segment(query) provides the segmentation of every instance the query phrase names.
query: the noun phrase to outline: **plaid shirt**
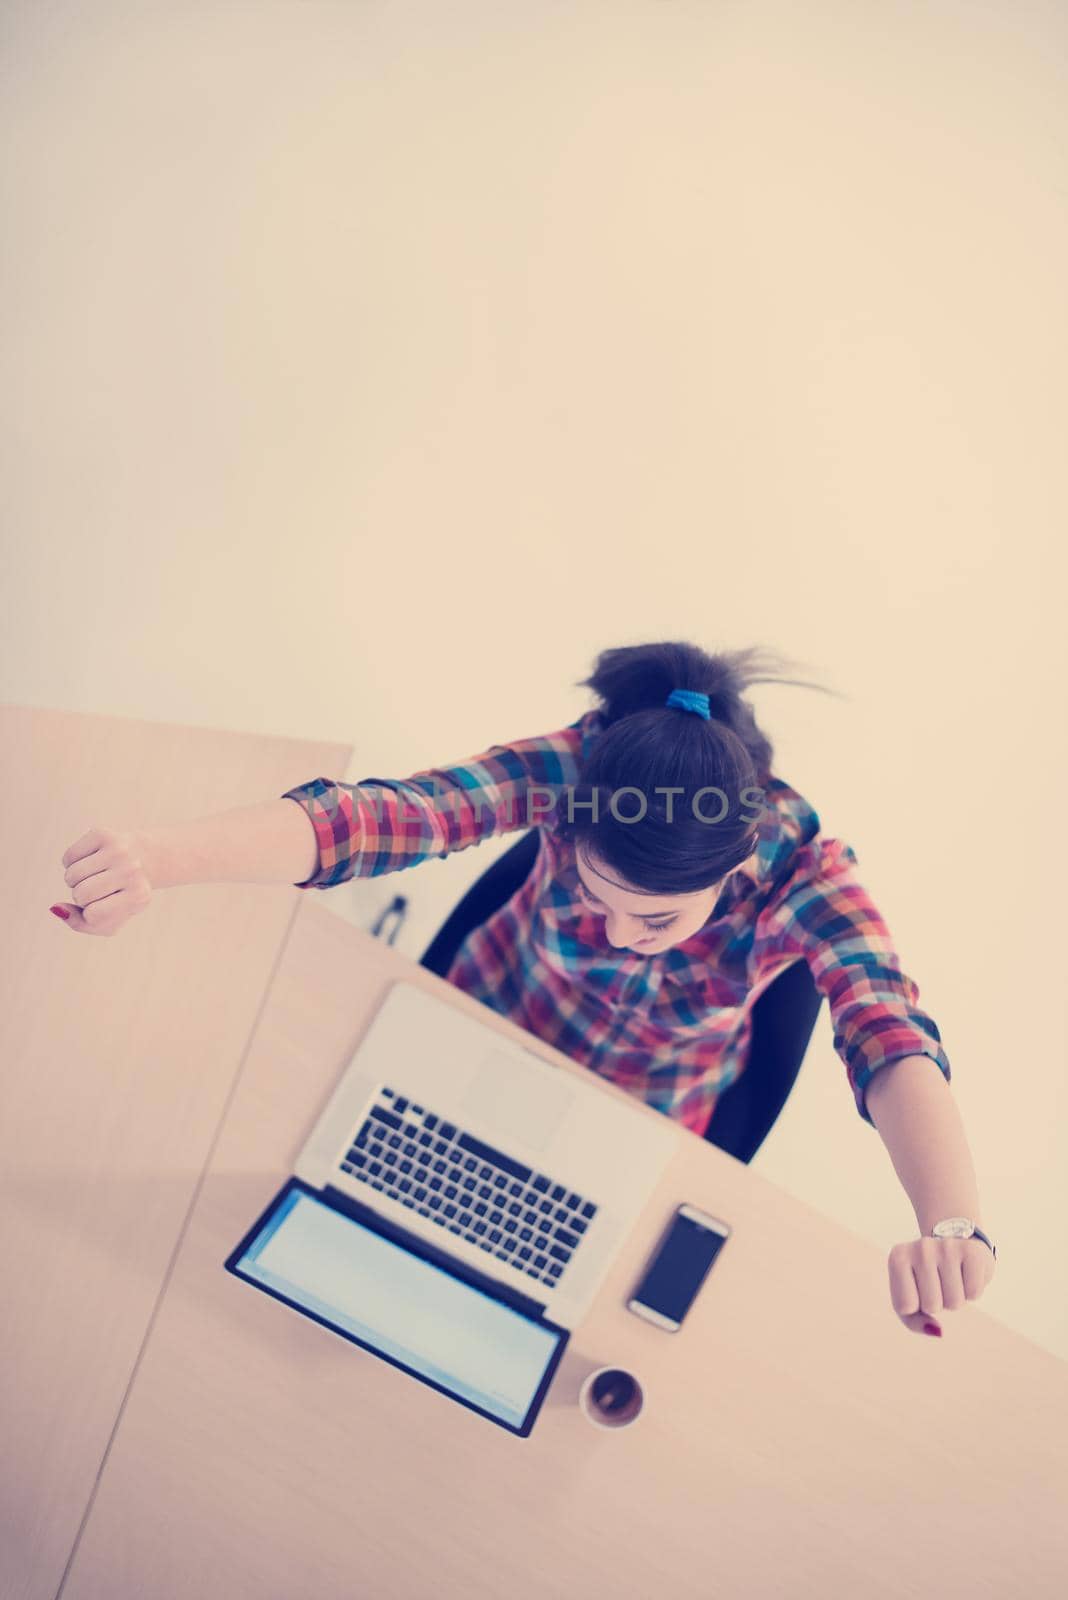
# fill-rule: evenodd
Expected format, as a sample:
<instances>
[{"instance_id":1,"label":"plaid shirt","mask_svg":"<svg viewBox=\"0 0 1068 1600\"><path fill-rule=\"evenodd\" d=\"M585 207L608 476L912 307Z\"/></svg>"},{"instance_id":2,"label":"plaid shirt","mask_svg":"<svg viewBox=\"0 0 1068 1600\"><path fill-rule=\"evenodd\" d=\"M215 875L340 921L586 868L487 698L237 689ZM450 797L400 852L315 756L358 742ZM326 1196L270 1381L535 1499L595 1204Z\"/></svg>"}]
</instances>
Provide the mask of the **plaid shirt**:
<instances>
[{"instance_id":1,"label":"plaid shirt","mask_svg":"<svg viewBox=\"0 0 1068 1600\"><path fill-rule=\"evenodd\" d=\"M949 1081L950 1067L936 1023L918 1006L919 988L902 970L884 920L853 872L857 858L848 844L821 836L819 816L803 797L774 775L765 789L756 859L731 875L704 926L684 941L651 957L612 947L604 937L603 922L579 900L573 848L553 828L553 807L565 808L562 790L578 784L583 759L603 724L596 708L558 732L498 745L451 767L425 769L404 780L368 778L353 786L320 777L285 792L304 808L316 830L320 865L300 888L329 888L355 877L376 877L469 847L495 834L539 826L540 846L534 868L514 897L465 938L450 967L447 980L701 1136L706 1131L718 1094L744 1070L754 1000L784 967L803 958L830 1008L834 1037L861 1118L873 1125L863 1097L874 1071L894 1058L929 1055Z\"/></svg>"}]
</instances>

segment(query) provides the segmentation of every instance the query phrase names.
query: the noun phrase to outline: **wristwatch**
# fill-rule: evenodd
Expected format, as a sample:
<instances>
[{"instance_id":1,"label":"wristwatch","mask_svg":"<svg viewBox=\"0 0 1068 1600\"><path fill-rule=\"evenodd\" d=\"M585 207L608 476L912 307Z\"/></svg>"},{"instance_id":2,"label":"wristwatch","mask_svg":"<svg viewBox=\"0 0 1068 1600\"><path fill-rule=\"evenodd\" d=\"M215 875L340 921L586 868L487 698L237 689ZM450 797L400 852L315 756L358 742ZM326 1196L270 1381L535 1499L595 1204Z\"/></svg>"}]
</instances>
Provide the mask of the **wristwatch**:
<instances>
[{"instance_id":1,"label":"wristwatch","mask_svg":"<svg viewBox=\"0 0 1068 1600\"><path fill-rule=\"evenodd\" d=\"M967 1217L953 1217L937 1222L931 1230L932 1236L937 1238L954 1237L963 1238L976 1237L990 1248L996 1261L997 1257L996 1249L991 1240Z\"/></svg>"}]
</instances>

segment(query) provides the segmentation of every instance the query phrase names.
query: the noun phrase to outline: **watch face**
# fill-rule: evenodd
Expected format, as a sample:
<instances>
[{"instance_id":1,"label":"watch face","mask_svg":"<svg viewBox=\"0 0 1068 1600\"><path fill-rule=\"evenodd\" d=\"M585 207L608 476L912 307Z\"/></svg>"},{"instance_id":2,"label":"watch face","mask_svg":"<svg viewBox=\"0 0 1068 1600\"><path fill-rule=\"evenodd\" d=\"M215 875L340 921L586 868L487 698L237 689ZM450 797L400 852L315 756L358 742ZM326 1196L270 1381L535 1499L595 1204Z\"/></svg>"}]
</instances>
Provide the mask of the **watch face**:
<instances>
[{"instance_id":1,"label":"watch face","mask_svg":"<svg viewBox=\"0 0 1068 1600\"><path fill-rule=\"evenodd\" d=\"M938 1237L970 1237L974 1230L972 1222L966 1218L950 1218L936 1224L933 1230L934 1235Z\"/></svg>"}]
</instances>

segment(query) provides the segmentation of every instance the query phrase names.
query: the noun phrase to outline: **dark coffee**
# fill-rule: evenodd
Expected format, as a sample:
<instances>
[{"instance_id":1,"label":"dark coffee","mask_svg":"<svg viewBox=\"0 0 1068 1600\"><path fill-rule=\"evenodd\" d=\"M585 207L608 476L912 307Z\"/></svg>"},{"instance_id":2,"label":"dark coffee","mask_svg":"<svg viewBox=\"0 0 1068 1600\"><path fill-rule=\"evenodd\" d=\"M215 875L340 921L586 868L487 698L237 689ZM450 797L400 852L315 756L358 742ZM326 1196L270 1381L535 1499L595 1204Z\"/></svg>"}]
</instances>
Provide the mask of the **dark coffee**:
<instances>
[{"instance_id":1,"label":"dark coffee","mask_svg":"<svg viewBox=\"0 0 1068 1600\"><path fill-rule=\"evenodd\" d=\"M618 1370L613 1370L599 1375L591 1387L592 1398L603 1411L610 1413L620 1410L630 1403L635 1393L634 1379L628 1373Z\"/></svg>"}]
</instances>

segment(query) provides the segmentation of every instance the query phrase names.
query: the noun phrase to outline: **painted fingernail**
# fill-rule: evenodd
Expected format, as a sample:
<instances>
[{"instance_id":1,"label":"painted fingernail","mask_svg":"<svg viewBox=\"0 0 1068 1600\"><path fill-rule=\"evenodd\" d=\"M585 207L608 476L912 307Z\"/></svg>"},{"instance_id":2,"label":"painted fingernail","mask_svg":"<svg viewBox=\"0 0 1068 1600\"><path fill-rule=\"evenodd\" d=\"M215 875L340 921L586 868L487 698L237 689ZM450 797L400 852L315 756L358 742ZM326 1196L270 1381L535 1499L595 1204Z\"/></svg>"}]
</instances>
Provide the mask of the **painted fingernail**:
<instances>
[{"instance_id":1,"label":"painted fingernail","mask_svg":"<svg viewBox=\"0 0 1068 1600\"><path fill-rule=\"evenodd\" d=\"M70 912L63 907L58 905L54 905L49 908L52 912L64 920L69 920Z\"/></svg>"},{"instance_id":2,"label":"painted fingernail","mask_svg":"<svg viewBox=\"0 0 1068 1600\"><path fill-rule=\"evenodd\" d=\"M928 1322L923 1325L923 1331L928 1334L941 1337L941 1330L937 1325Z\"/></svg>"}]
</instances>

